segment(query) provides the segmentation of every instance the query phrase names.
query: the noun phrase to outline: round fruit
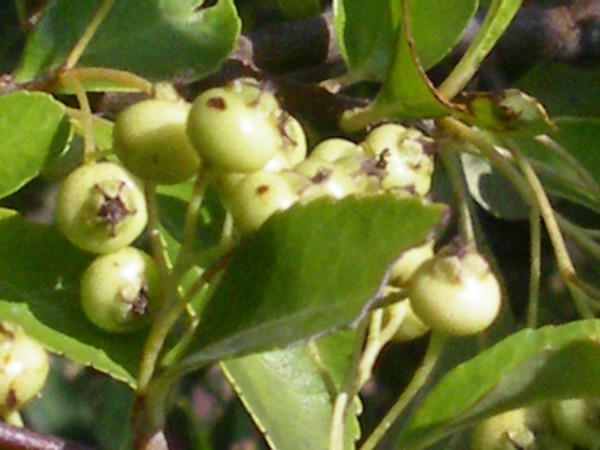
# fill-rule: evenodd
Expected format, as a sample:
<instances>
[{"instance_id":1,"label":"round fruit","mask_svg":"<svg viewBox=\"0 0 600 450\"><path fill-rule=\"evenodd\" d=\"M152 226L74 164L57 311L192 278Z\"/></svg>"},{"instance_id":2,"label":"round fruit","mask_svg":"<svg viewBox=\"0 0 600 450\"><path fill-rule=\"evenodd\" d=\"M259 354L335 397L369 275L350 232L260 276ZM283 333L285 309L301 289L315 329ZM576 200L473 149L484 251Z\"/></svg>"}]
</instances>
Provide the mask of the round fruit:
<instances>
[{"instance_id":1,"label":"round fruit","mask_svg":"<svg viewBox=\"0 0 600 450\"><path fill-rule=\"evenodd\" d=\"M202 159L225 171L248 173L261 170L264 166L280 149L282 140L275 115L262 111L252 102L246 101L244 97L224 88L214 88L206 91L197 98L194 102L188 118L187 131L191 141Z\"/></svg>"},{"instance_id":2,"label":"round fruit","mask_svg":"<svg viewBox=\"0 0 600 450\"><path fill-rule=\"evenodd\" d=\"M419 246L409 249L402 254L392 267L390 275L390 284L400 287L405 286L415 272L427 261L434 257L434 241L429 241Z\"/></svg>"},{"instance_id":3,"label":"round fruit","mask_svg":"<svg viewBox=\"0 0 600 450\"><path fill-rule=\"evenodd\" d=\"M396 332L392 340L399 343L407 342L418 338L427 333L430 329L430 327L421 321L415 314L411 307L409 300L405 299L386 308L385 313L389 316L403 316L401 325Z\"/></svg>"},{"instance_id":4,"label":"round fruit","mask_svg":"<svg viewBox=\"0 0 600 450\"><path fill-rule=\"evenodd\" d=\"M277 121L281 137L280 151L289 162L292 167L300 163L306 158L307 152L307 139L303 127L297 119L288 113L282 110L277 116Z\"/></svg>"},{"instance_id":5,"label":"round fruit","mask_svg":"<svg viewBox=\"0 0 600 450\"><path fill-rule=\"evenodd\" d=\"M133 173L141 178L161 184L172 184L184 181L197 173L200 163L197 153L187 138L186 127L188 114L191 107L187 102L150 99L135 104L125 110L117 117L113 131L115 152L124 165Z\"/></svg>"},{"instance_id":6,"label":"round fruit","mask_svg":"<svg viewBox=\"0 0 600 450\"><path fill-rule=\"evenodd\" d=\"M354 192L356 187L351 176L346 173L340 168L333 163L328 163L317 159L309 158L296 166L294 170L308 178L312 183L311 188L306 190L303 194L303 199L309 200L324 196L330 196L336 198L342 198Z\"/></svg>"},{"instance_id":7,"label":"round fruit","mask_svg":"<svg viewBox=\"0 0 600 450\"><path fill-rule=\"evenodd\" d=\"M39 394L45 384L49 369L49 359L47 353L39 343L26 335L20 327L6 322L0 322L0 417L5 417L13 411L20 409L25 403Z\"/></svg>"},{"instance_id":8,"label":"round fruit","mask_svg":"<svg viewBox=\"0 0 600 450\"><path fill-rule=\"evenodd\" d=\"M471 450L572 450L572 446L568 443L555 436L551 422L542 408L538 407L512 410L489 418L482 421L473 428L471 436Z\"/></svg>"},{"instance_id":9,"label":"round fruit","mask_svg":"<svg viewBox=\"0 0 600 450\"><path fill-rule=\"evenodd\" d=\"M384 124L373 130L361 144L367 155L375 157L377 161L377 165L384 173L382 180L383 189L408 189L419 195L424 195L429 192L431 185L431 179L434 167L433 157L425 150L433 141L415 129L409 129L397 124Z\"/></svg>"},{"instance_id":10,"label":"round fruit","mask_svg":"<svg viewBox=\"0 0 600 450\"><path fill-rule=\"evenodd\" d=\"M459 253L442 252L437 256L422 265L412 277L409 283L408 292L412 308L419 318L433 329L451 335L472 335L480 332L489 327L498 315L501 304L501 290L498 282L485 259L474 250L466 250Z\"/></svg>"},{"instance_id":11,"label":"round fruit","mask_svg":"<svg viewBox=\"0 0 600 450\"><path fill-rule=\"evenodd\" d=\"M596 448L600 442L600 399L570 399L554 403L551 408L553 419L558 432L564 439L574 444L590 448Z\"/></svg>"},{"instance_id":12,"label":"round fruit","mask_svg":"<svg viewBox=\"0 0 600 450\"><path fill-rule=\"evenodd\" d=\"M100 256L95 259L85 272L81 280L80 293L83 310L90 321L103 330L110 332L126 332L135 330L148 325L160 302L159 273L155 261L148 255L142 251L132 247L127 247L115 252Z\"/></svg>"},{"instance_id":13,"label":"round fruit","mask_svg":"<svg viewBox=\"0 0 600 450\"><path fill-rule=\"evenodd\" d=\"M343 158L350 156L363 156L363 152L362 148L353 142L346 139L338 138L330 138L320 142L319 144L314 147L310 155L311 158L331 163L333 163Z\"/></svg>"},{"instance_id":14,"label":"round fruit","mask_svg":"<svg viewBox=\"0 0 600 450\"><path fill-rule=\"evenodd\" d=\"M95 253L107 253L129 245L141 234L147 222L147 212L146 203L141 183L123 167L113 163L105 162L81 166L72 172L63 182L57 196L55 213L57 225L65 237L75 245L87 251Z\"/></svg>"},{"instance_id":15,"label":"round fruit","mask_svg":"<svg viewBox=\"0 0 600 450\"><path fill-rule=\"evenodd\" d=\"M275 212L289 208L298 200L298 196L294 191L286 178L279 174L267 172L256 172L248 175L232 189L229 204L236 228L242 234L246 234L257 229Z\"/></svg>"}]
</instances>

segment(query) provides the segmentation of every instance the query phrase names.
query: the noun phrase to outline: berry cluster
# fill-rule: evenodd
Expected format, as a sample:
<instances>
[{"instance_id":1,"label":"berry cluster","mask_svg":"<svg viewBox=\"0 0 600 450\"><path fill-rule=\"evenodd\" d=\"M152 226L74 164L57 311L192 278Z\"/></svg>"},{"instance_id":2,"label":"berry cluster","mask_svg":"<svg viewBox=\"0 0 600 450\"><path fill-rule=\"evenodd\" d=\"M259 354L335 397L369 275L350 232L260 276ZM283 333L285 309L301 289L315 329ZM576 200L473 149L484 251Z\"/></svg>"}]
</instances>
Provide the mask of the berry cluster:
<instances>
[{"instance_id":1,"label":"berry cluster","mask_svg":"<svg viewBox=\"0 0 600 450\"><path fill-rule=\"evenodd\" d=\"M131 245L145 228L148 213L142 184L172 184L186 181L203 169L202 173L219 189L223 203L231 214L235 228L242 236L257 230L270 216L299 202L308 202L323 196L341 198L350 195L372 195L388 193L402 197L425 198L430 189L434 163L432 152L433 140L416 129L392 123L377 126L359 143L340 138L325 139L307 155L307 140L302 125L281 107L276 97L255 79L242 78L202 93L191 105L181 100L148 99L129 107L117 117L114 128L114 151L120 162L93 162L79 167L64 180L57 199L56 220L60 231L76 246L99 255L86 271L81 281L81 298L83 309L94 324L109 332L131 331L145 325L161 301L158 271L151 257ZM445 333L462 335L478 333L489 326L497 315L500 304L500 288L483 257L473 250L450 253L444 250L434 257L433 241L404 253L391 270L391 286L405 291L410 298L390 307L390 314L403 315L403 324L397 335L398 340L412 339L431 328Z\"/></svg>"}]
</instances>

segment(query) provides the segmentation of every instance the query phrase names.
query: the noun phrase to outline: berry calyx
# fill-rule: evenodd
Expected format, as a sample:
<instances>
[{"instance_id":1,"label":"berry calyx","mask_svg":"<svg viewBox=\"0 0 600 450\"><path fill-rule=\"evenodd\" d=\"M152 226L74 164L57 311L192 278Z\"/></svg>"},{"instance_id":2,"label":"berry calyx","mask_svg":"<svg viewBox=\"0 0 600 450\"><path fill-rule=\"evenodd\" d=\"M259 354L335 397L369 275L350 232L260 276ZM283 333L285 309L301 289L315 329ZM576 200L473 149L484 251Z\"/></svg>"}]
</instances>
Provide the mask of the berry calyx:
<instances>
[{"instance_id":1,"label":"berry calyx","mask_svg":"<svg viewBox=\"0 0 600 450\"><path fill-rule=\"evenodd\" d=\"M19 410L24 404L39 394L45 384L49 369L49 359L45 350L38 342L26 335L20 327L7 322L0 322L0 417L7 417L11 412Z\"/></svg>"},{"instance_id":2,"label":"berry calyx","mask_svg":"<svg viewBox=\"0 0 600 450\"><path fill-rule=\"evenodd\" d=\"M486 260L476 250L464 250L459 252L445 251L422 265L411 278L408 289L412 308L419 318L434 330L451 335L471 335L481 332L490 326L498 315L501 304L501 288Z\"/></svg>"},{"instance_id":3,"label":"berry calyx","mask_svg":"<svg viewBox=\"0 0 600 450\"><path fill-rule=\"evenodd\" d=\"M82 308L90 321L103 330L116 333L134 331L149 324L159 305L160 297L159 274L156 264L150 256L142 251L132 247L127 247L118 251L97 257L87 269L81 279L80 294Z\"/></svg>"},{"instance_id":4,"label":"berry calyx","mask_svg":"<svg viewBox=\"0 0 600 450\"><path fill-rule=\"evenodd\" d=\"M187 138L186 127L188 114L191 107L188 103L181 101L174 101L150 99L136 103L119 114L116 119L113 134L115 152L124 165L133 173L143 179L155 182L159 184L172 184L184 181L196 174L200 164L200 160L195 150Z\"/></svg>"}]
</instances>

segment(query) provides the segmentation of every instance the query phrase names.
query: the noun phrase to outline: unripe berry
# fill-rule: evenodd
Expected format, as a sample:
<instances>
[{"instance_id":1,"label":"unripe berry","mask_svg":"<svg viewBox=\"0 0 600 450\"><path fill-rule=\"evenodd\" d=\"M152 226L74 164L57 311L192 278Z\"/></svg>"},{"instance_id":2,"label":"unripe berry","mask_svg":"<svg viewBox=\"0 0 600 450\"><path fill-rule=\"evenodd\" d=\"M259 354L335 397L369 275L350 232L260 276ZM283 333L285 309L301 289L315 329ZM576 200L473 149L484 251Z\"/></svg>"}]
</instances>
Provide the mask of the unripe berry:
<instances>
[{"instance_id":1,"label":"unripe berry","mask_svg":"<svg viewBox=\"0 0 600 450\"><path fill-rule=\"evenodd\" d=\"M160 297L159 273L155 262L151 257L142 251L132 247L127 247L113 253L102 255L95 259L85 272L81 280L81 302L83 310L92 323L104 330L110 332L124 332L133 331L148 325L159 306Z\"/></svg>"},{"instance_id":2,"label":"unripe berry","mask_svg":"<svg viewBox=\"0 0 600 450\"><path fill-rule=\"evenodd\" d=\"M248 175L233 188L227 202L230 208L236 227L241 234L247 234L259 228L273 213L289 208L298 200L298 196L285 178L279 174L267 172L256 172Z\"/></svg>"},{"instance_id":3,"label":"unripe berry","mask_svg":"<svg viewBox=\"0 0 600 450\"><path fill-rule=\"evenodd\" d=\"M467 250L459 253L443 252L420 267L410 280L408 292L412 307L417 316L434 330L451 335L471 335L481 332L491 325L499 313L501 302L501 288L485 259L477 251Z\"/></svg>"},{"instance_id":4,"label":"unripe berry","mask_svg":"<svg viewBox=\"0 0 600 450\"><path fill-rule=\"evenodd\" d=\"M8 416L13 411L17 411L27 402L39 394L45 384L49 369L49 359L47 353L39 343L26 335L20 327L6 322L0 322L0 418Z\"/></svg>"},{"instance_id":5,"label":"unripe berry","mask_svg":"<svg viewBox=\"0 0 600 450\"><path fill-rule=\"evenodd\" d=\"M559 434L566 440L574 444L590 448L596 448L600 443L600 399L570 399L554 403L551 408L553 420Z\"/></svg>"},{"instance_id":6,"label":"unripe berry","mask_svg":"<svg viewBox=\"0 0 600 450\"><path fill-rule=\"evenodd\" d=\"M55 215L57 224L64 236L76 246L93 253L108 253L127 246L141 234L147 223L147 212L146 203L141 182L120 165L108 162L84 165L73 171L63 182L57 195Z\"/></svg>"},{"instance_id":7,"label":"unripe berry","mask_svg":"<svg viewBox=\"0 0 600 450\"><path fill-rule=\"evenodd\" d=\"M202 159L221 169L232 172L248 173L260 170L280 150L282 139L276 119L272 114L260 110L251 102L247 102L242 96L223 88L214 88L206 91L195 100L189 115L187 129L190 140Z\"/></svg>"},{"instance_id":8,"label":"unripe berry","mask_svg":"<svg viewBox=\"0 0 600 450\"><path fill-rule=\"evenodd\" d=\"M408 189L421 196L429 192L431 185L431 179L434 167L433 157L428 153L427 148L433 141L415 129L409 129L397 124L384 124L373 130L361 144L367 155L375 157L380 168L386 172L382 179L382 185L384 189Z\"/></svg>"},{"instance_id":9,"label":"unripe berry","mask_svg":"<svg viewBox=\"0 0 600 450\"><path fill-rule=\"evenodd\" d=\"M390 276L390 284L400 287L404 287L416 271L427 261L434 257L434 241L429 241L419 246L411 248L404 252L402 254L394 264L391 269Z\"/></svg>"},{"instance_id":10,"label":"unripe berry","mask_svg":"<svg viewBox=\"0 0 600 450\"><path fill-rule=\"evenodd\" d=\"M188 103L181 101L169 101L152 99L139 102L128 108L118 115L113 131L115 152L124 165L133 173L141 178L161 184L172 184L182 182L196 174L199 168L200 160L195 150L187 138L186 127L188 114L191 107Z\"/></svg>"},{"instance_id":11,"label":"unripe berry","mask_svg":"<svg viewBox=\"0 0 600 450\"><path fill-rule=\"evenodd\" d=\"M510 411L491 417L480 422L473 428L471 436L471 450L572 450L572 445L555 436L551 421L545 408L538 406L528 408L522 408Z\"/></svg>"}]
</instances>

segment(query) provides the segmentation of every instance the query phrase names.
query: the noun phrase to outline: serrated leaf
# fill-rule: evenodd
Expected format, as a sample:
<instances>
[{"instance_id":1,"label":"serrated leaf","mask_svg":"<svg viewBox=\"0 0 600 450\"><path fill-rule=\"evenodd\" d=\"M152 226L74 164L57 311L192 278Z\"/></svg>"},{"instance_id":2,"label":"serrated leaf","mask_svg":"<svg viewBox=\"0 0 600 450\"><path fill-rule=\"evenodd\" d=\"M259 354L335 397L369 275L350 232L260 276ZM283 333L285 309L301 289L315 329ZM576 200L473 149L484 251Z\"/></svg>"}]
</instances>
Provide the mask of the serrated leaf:
<instances>
[{"instance_id":1,"label":"serrated leaf","mask_svg":"<svg viewBox=\"0 0 600 450\"><path fill-rule=\"evenodd\" d=\"M336 0L333 5L335 30L343 57L356 78L364 78L382 81L386 76L390 62L394 59L398 22L394 21L391 14L391 6L395 4L389 0L378 0L366 2L361 0ZM451 1L443 0L411 0L411 20L416 52L424 68L429 69L447 55L460 38L464 29L477 10L478 0Z\"/></svg>"},{"instance_id":2,"label":"serrated leaf","mask_svg":"<svg viewBox=\"0 0 600 450\"><path fill-rule=\"evenodd\" d=\"M220 363L224 372L257 425L261 429L272 448L291 450L310 450L318 448L327 448L333 401L323 378L309 354L308 350L305 346L292 349L262 353ZM337 352L332 352L324 345L317 344L329 374L335 380L341 380L346 374L348 366L343 363L344 356L353 351L356 346L354 332L347 331L331 336L335 340ZM354 443L360 436L360 428L356 415L361 405L354 403L354 414L350 414L345 430L346 434L345 449L354 449Z\"/></svg>"},{"instance_id":3,"label":"serrated leaf","mask_svg":"<svg viewBox=\"0 0 600 450\"><path fill-rule=\"evenodd\" d=\"M543 401L550 401L578 397L600 397L600 385L597 381L600 374L600 320L585 320L558 326L549 326L536 330L526 329L509 337L476 357L450 371L429 394L413 417L405 431L398 440L398 445L405 449L422 449L445 436L468 426L476 421L503 411Z\"/></svg>"},{"instance_id":4,"label":"serrated leaf","mask_svg":"<svg viewBox=\"0 0 600 450\"><path fill-rule=\"evenodd\" d=\"M600 211L600 119L590 119L562 118L556 120L557 130L548 134L548 137L562 148L568 157L567 158L553 151L544 143L543 139L518 139L519 146L522 150L534 163L534 167L551 193L573 201L596 211ZM588 173L589 178L585 179L567 159L572 158L583 169ZM590 187L590 183L594 183L595 187Z\"/></svg>"},{"instance_id":5,"label":"serrated leaf","mask_svg":"<svg viewBox=\"0 0 600 450\"><path fill-rule=\"evenodd\" d=\"M22 91L0 96L0 164L0 199L16 191L37 176L43 168L66 149L71 137L71 128L65 113L64 105L54 100L49 95L37 92L32 93Z\"/></svg>"},{"instance_id":6,"label":"serrated leaf","mask_svg":"<svg viewBox=\"0 0 600 450\"><path fill-rule=\"evenodd\" d=\"M100 66L131 71L153 80L169 79L177 75L184 75L194 78L200 78L217 69L219 65L235 47L240 31L240 23L233 0L220 0L216 5L209 8L197 9L203 2L199 0L183 3L178 0L117 0L85 51L78 65L83 67ZM51 0L46 8L44 14L29 37L21 64L15 75L19 82L29 81L60 67L101 4L101 0L74 2L67 0Z\"/></svg>"},{"instance_id":7,"label":"serrated leaf","mask_svg":"<svg viewBox=\"0 0 600 450\"><path fill-rule=\"evenodd\" d=\"M304 205L297 205L286 212L274 215L255 233L242 243L229 264L203 314L202 321L183 361L184 369L190 369L217 360L285 346L327 332L351 325L363 316L378 296L386 270L404 249L422 242L440 219L444 208L439 205L425 206L419 200L394 198L391 194L365 198L323 199Z\"/></svg>"},{"instance_id":8,"label":"serrated leaf","mask_svg":"<svg viewBox=\"0 0 600 450\"><path fill-rule=\"evenodd\" d=\"M529 209L523 202L514 188L509 182L492 167L488 160L478 155L464 153L460 155L467 185L470 194L482 208L499 218L510 220L526 220L529 216Z\"/></svg>"},{"instance_id":9,"label":"serrated leaf","mask_svg":"<svg viewBox=\"0 0 600 450\"><path fill-rule=\"evenodd\" d=\"M119 335L106 333L93 326L84 315L79 302L79 278L91 261L92 256L75 249L53 228L29 223L17 215L0 220L0 317L5 320L20 324L27 332L51 351L62 355L78 363L92 367L134 387L137 369L146 332Z\"/></svg>"}]
</instances>

